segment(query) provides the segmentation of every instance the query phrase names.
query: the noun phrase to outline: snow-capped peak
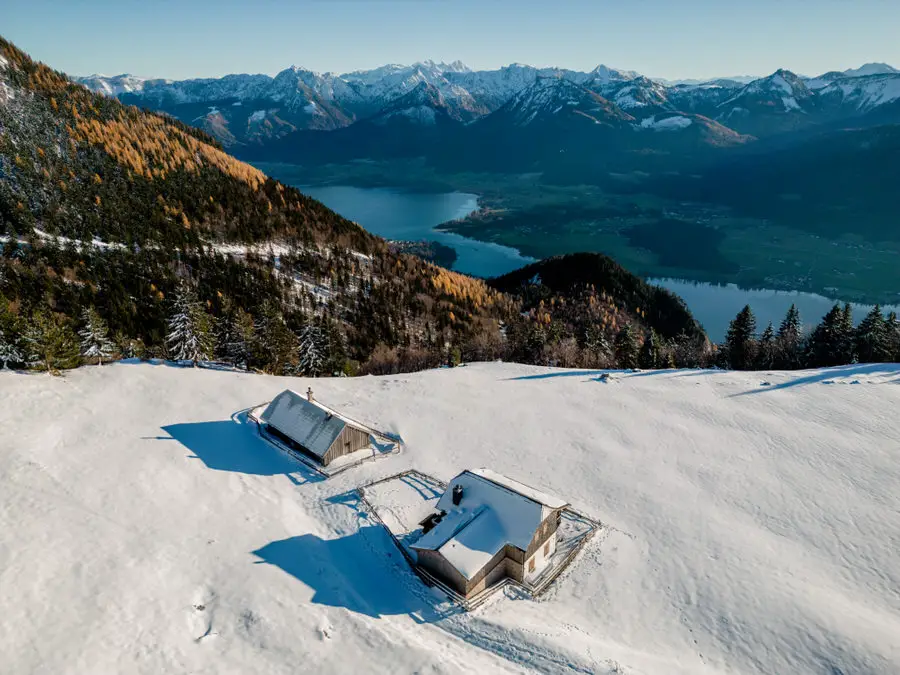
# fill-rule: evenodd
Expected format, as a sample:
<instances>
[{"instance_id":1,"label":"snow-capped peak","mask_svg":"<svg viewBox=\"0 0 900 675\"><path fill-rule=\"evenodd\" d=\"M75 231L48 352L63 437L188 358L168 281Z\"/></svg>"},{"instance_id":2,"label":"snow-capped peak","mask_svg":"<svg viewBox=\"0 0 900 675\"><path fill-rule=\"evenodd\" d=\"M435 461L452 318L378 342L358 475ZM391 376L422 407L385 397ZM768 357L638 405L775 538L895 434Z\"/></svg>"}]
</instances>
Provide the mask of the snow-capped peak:
<instances>
[{"instance_id":1,"label":"snow-capped peak","mask_svg":"<svg viewBox=\"0 0 900 675\"><path fill-rule=\"evenodd\" d=\"M900 70L884 63L868 63L856 69L849 69L842 72L845 77L862 77L871 75L892 74L900 74Z\"/></svg>"},{"instance_id":2,"label":"snow-capped peak","mask_svg":"<svg viewBox=\"0 0 900 675\"><path fill-rule=\"evenodd\" d=\"M774 103L780 102L782 111L787 112L803 110L802 102L811 98L813 94L801 78L794 73L784 69L780 69L771 75L752 82L741 89L731 98L720 105L729 106L737 102L768 101Z\"/></svg>"},{"instance_id":3,"label":"snow-capped peak","mask_svg":"<svg viewBox=\"0 0 900 675\"><path fill-rule=\"evenodd\" d=\"M632 80L640 77L640 74L634 71L627 71L609 67L601 63L593 69L588 75L588 79L600 83L604 83L612 81L623 81Z\"/></svg>"},{"instance_id":4,"label":"snow-capped peak","mask_svg":"<svg viewBox=\"0 0 900 675\"><path fill-rule=\"evenodd\" d=\"M561 76L537 77L534 83L521 91L497 112L509 117L516 126L529 126L537 120L549 120L564 114L578 113L579 119L591 120L598 124L605 120L616 119L620 121L632 121L633 118L595 92Z\"/></svg>"}]
</instances>

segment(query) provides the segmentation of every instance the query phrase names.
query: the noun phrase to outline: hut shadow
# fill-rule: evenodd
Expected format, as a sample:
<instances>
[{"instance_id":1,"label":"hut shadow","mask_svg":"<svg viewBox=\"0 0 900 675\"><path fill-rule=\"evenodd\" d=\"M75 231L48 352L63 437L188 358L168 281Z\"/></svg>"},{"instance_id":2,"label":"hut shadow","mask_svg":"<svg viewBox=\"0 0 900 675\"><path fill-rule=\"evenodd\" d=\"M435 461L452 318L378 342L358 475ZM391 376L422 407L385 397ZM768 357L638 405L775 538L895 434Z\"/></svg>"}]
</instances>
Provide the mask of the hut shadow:
<instances>
[{"instance_id":1,"label":"hut shadow","mask_svg":"<svg viewBox=\"0 0 900 675\"><path fill-rule=\"evenodd\" d=\"M296 485L321 481L324 477L260 438L255 425L248 422L245 412L237 413L229 420L175 424L161 427L169 436L155 437L155 440L175 440L193 453L190 458L200 459L207 467L214 470L265 476L285 475Z\"/></svg>"},{"instance_id":2,"label":"hut shadow","mask_svg":"<svg viewBox=\"0 0 900 675\"><path fill-rule=\"evenodd\" d=\"M252 553L259 559L256 563L276 566L313 590L312 603L341 608L374 618L407 614L418 623L433 623L458 612L454 606L440 611L438 598L431 598L423 586L421 593L413 593L414 584L421 584L381 526L366 526L349 535L334 539L323 539L310 533L270 543Z\"/></svg>"}]
</instances>

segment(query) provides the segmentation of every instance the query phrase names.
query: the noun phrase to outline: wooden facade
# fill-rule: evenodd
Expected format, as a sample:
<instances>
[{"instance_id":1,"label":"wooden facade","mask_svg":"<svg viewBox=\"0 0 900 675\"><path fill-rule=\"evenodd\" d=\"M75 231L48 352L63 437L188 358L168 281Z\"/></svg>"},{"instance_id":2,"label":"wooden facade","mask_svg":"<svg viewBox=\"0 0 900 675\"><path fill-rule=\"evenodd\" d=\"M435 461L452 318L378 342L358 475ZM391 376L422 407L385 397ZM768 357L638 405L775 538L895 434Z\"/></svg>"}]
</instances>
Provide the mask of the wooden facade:
<instances>
[{"instance_id":1,"label":"wooden facade","mask_svg":"<svg viewBox=\"0 0 900 675\"><path fill-rule=\"evenodd\" d=\"M370 434L347 424L322 457L320 457L272 425L267 425L267 431L291 448L326 466L339 457L346 455L369 446L370 442Z\"/></svg>"},{"instance_id":2,"label":"wooden facade","mask_svg":"<svg viewBox=\"0 0 900 675\"><path fill-rule=\"evenodd\" d=\"M364 448L370 445L370 436L368 432L354 427L347 424L322 458L321 463L326 466L337 458L351 453Z\"/></svg>"}]
</instances>

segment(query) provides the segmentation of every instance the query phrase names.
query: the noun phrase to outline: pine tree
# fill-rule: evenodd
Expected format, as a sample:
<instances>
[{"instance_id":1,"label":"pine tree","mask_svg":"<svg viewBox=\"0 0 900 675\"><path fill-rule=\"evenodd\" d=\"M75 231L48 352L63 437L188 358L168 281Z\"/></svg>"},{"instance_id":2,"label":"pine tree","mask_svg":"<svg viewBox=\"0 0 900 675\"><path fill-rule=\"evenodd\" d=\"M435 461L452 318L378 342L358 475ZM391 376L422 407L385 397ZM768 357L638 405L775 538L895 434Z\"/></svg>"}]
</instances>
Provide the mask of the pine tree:
<instances>
[{"instance_id":1,"label":"pine tree","mask_svg":"<svg viewBox=\"0 0 900 675\"><path fill-rule=\"evenodd\" d=\"M325 372L333 374L338 374L343 372L348 359L347 344L346 339L337 322L327 317L323 321L323 329L325 334L328 351L325 367Z\"/></svg>"},{"instance_id":2,"label":"pine tree","mask_svg":"<svg viewBox=\"0 0 900 675\"><path fill-rule=\"evenodd\" d=\"M749 370L754 367L757 348L755 336L756 332L756 320L749 305L746 305L731 323L727 332L725 342L725 351L728 364L732 369L741 370Z\"/></svg>"},{"instance_id":3,"label":"pine tree","mask_svg":"<svg viewBox=\"0 0 900 675\"><path fill-rule=\"evenodd\" d=\"M885 320L888 348L890 354L889 361L900 363L900 320L895 312L890 312Z\"/></svg>"},{"instance_id":4,"label":"pine tree","mask_svg":"<svg viewBox=\"0 0 900 675\"><path fill-rule=\"evenodd\" d=\"M191 361L195 367L199 361L211 359L212 351L211 318L196 298L193 292L187 284L182 282L176 291L169 318L166 345L171 358L176 361Z\"/></svg>"},{"instance_id":5,"label":"pine tree","mask_svg":"<svg viewBox=\"0 0 900 675\"><path fill-rule=\"evenodd\" d=\"M843 336L844 313L840 305L836 303L816 327L810 337L807 348L807 357L810 367L828 367L846 363L845 358L846 349Z\"/></svg>"},{"instance_id":6,"label":"pine tree","mask_svg":"<svg viewBox=\"0 0 900 675\"><path fill-rule=\"evenodd\" d=\"M52 375L61 369L77 367L79 360L79 353L77 337L65 317L46 310L39 310L33 315L26 329L24 339L29 352L29 365L46 370Z\"/></svg>"},{"instance_id":7,"label":"pine tree","mask_svg":"<svg viewBox=\"0 0 900 675\"><path fill-rule=\"evenodd\" d=\"M622 369L633 369L638 367L639 359L639 348L635 334L631 324L626 324L624 328L616 335L615 344L615 354L618 367Z\"/></svg>"},{"instance_id":8,"label":"pine tree","mask_svg":"<svg viewBox=\"0 0 900 675\"><path fill-rule=\"evenodd\" d=\"M266 371L275 374L283 374L290 373L293 367L297 362L297 339L295 334L287 327L284 318L276 304L272 302L266 302L261 309L260 314L255 324L255 335L254 352L259 362Z\"/></svg>"},{"instance_id":9,"label":"pine tree","mask_svg":"<svg viewBox=\"0 0 900 675\"><path fill-rule=\"evenodd\" d=\"M802 325L798 309L792 304L779 328L775 345L775 366L784 369L798 369L802 363L802 352L803 342Z\"/></svg>"},{"instance_id":10,"label":"pine tree","mask_svg":"<svg viewBox=\"0 0 900 675\"><path fill-rule=\"evenodd\" d=\"M0 328L0 363L2 363L2 370L9 370L9 363L16 364L24 363L25 359L25 355L19 347L19 340L17 335L13 334L9 328Z\"/></svg>"},{"instance_id":11,"label":"pine tree","mask_svg":"<svg viewBox=\"0 0 900 675\"><path fill-rule=\"evenodd\" d=\"M758 345L756 363L757 369L766 370L772 368L776 360L776 338L772 323L769 322L759 341Z\"/></svg>"},{"instance_id":12,"label":"pine tree","mask_svg":"<svg viewBox=\"0 0 900 675\"><path fill-rule=\"evenodd\" d=\"M867 363L883 363L892 359L892 347L888 331L888 326L883 316L879 305L875 305L859 325L856 331L856 351L860 362Z\"/></svg>"},{"instance_id":13,"label":"pine tree","mask_svg":"<svg viewBox=\"0 0 900 675\"><path fill-rule=\"evenodd\" d=\"M81 339L80 347L82 357L90 359L98 358L98 365L102 365L103 358L109 359L115 351L113 343L109 338L107 325L94 308L90 307L85 309L82 313L81 318L83 326L78 334Z\"/></svg>"},{"instance_id":14,"label":"pine tree","mask_svg":"<svg viewBox=\"0 0 900 675\"><path fill-rule=\"evenodd\" d=\"M325 335L320 326L311 320L302 329L299 336L299 371L303 374L309 376L319 376L323 371L327 356L328 347Z\"/></svg>"},{"instance_id":15,"label":"pine tree","mask_svg":"<svg viewBox=\"0 0 900 675\"><path fill-rule=\"evenodd\" d=\"M229 316L224 318L222 322L226 328L220 333L219 348L221 358L235 367L248 368L251 361L255 339L255 330L252 316L248 313L241 309L237 309Z\"/></svg>"},{"instance_id":16,"label":"pine tree","mask_svg":"<svg viewBox=\"0 0 900 675\"><path fill-rule=\"evenodd\" d=\"M853 322L852 313L852 309L850 303L845 303L841 315L838 332L839 336L838 342L839 346L840 358L837 365L856 363L858 359L856 355L856 334Z\"/></svg>"},{"instance_id":17,"label":"pine tree","mask_svg":"<svg viewBox=\"0 0 900 675\"><path fill-rule=\"evenodd\" d=\"M661 341L655 330L651 329L645 339L640 351L639 360L640 367L644 369L658 369L661 365Z\"/></svg>"},{"instance_id":18,"label":"pine tree","mask_svg":"<svg viewBox=\"0 0 900 675\"><path fill-rule=\"evenodd\" d=\"M0 364L2 364L2 370L8 370L10 364L25 364L26 355L22 345L22 339L20 323L15 316L8 309L7 299L0 293Z\"/></svg>"}]
</instances>

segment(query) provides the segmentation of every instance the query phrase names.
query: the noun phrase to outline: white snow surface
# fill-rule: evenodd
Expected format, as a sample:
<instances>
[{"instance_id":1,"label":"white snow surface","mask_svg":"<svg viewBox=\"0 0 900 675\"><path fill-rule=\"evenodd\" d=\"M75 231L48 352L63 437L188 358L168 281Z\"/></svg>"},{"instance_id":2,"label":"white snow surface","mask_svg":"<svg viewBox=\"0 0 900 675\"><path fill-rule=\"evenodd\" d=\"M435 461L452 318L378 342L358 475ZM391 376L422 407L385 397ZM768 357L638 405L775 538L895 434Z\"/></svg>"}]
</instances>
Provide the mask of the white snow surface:
<instances>
[{"instance_id":1,"label":"white snow surface","mask_svg":"<svg viewBox=\"0 0 900 675\"><path fill-rule=\"evenodd\" d=\"M694 121L687 117L676 115L657 120L655 116L641 120L640 125L643 128L653 129L659 131L673 131L688 128Z\"/></svg>"},{"instance_id":2,"label":"white snow surface","mask_svg":"<svg viewBox=\"0 0 900 675\"><path fill-rule=\"evenodd\" d=\"M601 383L597 371L560 370L507 364L479 364L396 376L307 380L125 362L79 369L61 378L0 372L0 650L4 673L486 673L501 672L666 674L747 673L900 673L900 365L862 365L788 373L683 371L620 373ZM562 498L605 523L607 535L594 538L541 600L502 596L468 615L420 583L387 535L356 502L354 487L412 467L444 479L481 465ZM403 435L405 453L322 480L261 440L239 412L288 389L311 386L331 406Z\"/></svg>"}]
</instances>

